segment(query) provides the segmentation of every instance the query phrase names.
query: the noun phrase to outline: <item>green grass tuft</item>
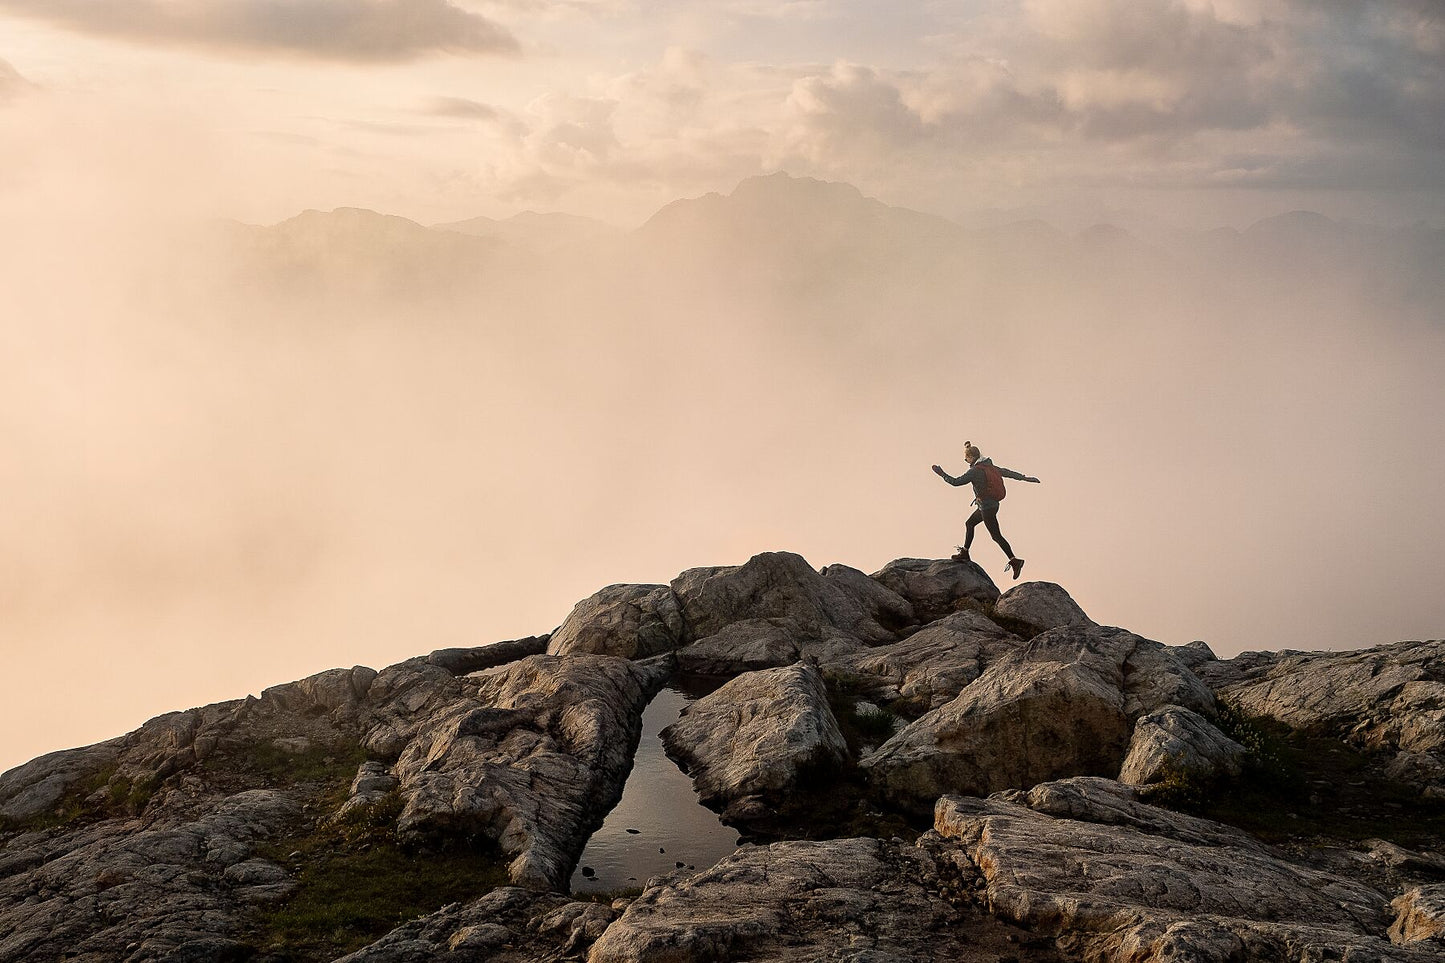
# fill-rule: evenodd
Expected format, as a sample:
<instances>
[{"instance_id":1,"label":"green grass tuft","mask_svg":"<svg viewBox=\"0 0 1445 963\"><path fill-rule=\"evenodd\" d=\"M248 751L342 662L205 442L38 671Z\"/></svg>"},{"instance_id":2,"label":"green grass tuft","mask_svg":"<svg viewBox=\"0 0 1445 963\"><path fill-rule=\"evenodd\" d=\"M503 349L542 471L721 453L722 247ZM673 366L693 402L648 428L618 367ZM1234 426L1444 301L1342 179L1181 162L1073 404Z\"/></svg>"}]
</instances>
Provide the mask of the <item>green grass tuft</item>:
<instances>
[{"instance_id":1,"label":"green grass tuft","mask_svg":"<svg viewBox=\"0 0 1445 963\"><path fill-rule=\"evenodd\" d=\"M320 846L308 846L294 896L258 921L257 943L280 960L308 961L333 959L376 940L402 923L434 911L447 904L472 899L507 881L504 866L494 853L462 850L424 854L405 850L390 838L367 844L339 844L337 839L320 839Z\"/></svg>"},{"instance_id":2,"label":"green grass tuft","mask_svg":"<svg viewBox=\"0 0 1445 963\"><path fill-rule=\"evenodd\" d=\"M1239 778L1225 779L1170 772L1164 782L1143 791L1148 801L1240 827L1267 841L1313 840L1329 845L1358 843L1371 838L1385 838L1405 846L1435 846L1445 839L1445 810L1416 791L1385 776L1380 758L1358 750L1331 733L1294 729L1271 719L1251 716L1230 701L1220 699L1217 726L1248 749Z\"/></svg>"}]
</instances>

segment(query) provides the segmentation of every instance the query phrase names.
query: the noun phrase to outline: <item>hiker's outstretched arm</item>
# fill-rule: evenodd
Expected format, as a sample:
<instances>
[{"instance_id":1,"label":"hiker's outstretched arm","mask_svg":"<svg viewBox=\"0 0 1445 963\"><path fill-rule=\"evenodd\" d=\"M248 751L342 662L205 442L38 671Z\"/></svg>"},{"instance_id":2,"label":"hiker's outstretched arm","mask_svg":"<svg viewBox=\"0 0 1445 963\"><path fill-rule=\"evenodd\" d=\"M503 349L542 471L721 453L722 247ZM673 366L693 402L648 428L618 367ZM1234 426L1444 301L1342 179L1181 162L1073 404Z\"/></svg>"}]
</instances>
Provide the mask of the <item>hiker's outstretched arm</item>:
<instances>
[{"instance_id":1,"label":"hiker's outstretched arm","mask_svg":"<svg viewBox=\"0 0 1445 963\"><path fill-rule=\"evenodd\" d=\"M1007 478L1026 482L1039 483L1039 478L1028 476L1006 468L998 467L1000 474Z\"/></svg>"},{"instance_id":2,"label":"hiker's outstretched arm","mask_svg":"<svg viewBox=\"0 0 1445 963\"><path fill-rule=\"evenodd\" d=\"M950 475L938 465L933 465L931 469L951 485L956 486L962 485L971 480L969 476L973 469L961 476L955 477Z\"/></svg>"}]
</instances>

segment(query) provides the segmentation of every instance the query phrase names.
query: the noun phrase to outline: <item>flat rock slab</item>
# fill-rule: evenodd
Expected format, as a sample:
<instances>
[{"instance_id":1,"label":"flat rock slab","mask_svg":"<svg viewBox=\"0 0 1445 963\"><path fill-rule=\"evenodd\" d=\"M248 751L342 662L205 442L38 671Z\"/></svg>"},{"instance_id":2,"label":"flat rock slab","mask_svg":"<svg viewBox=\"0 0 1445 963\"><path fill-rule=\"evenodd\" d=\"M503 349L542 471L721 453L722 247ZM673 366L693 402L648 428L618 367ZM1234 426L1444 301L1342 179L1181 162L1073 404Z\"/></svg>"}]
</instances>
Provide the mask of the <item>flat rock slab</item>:
<instances>
[{"instance_id":1,"label":"flat rock slab","mask_svg":"<svg viewBox=\"0 0 1445 963\"><path fill-rule=\"evenodd\" d=\"M847 757L847 745L830 708L821 674L812 664L801 664L743 674L687 707L679 720L660 733L668 754L690 773L702 802L733 821L764 814L787 799L802 779L837 769Z\"/></svg>"},{"instance_id":2,"label":"flat rock slab","mask_svg":"<svg viewBox=\"0 0 1445 963\"><path fill-rule=\"evenodd\" d=\"M707 871L689 876L675 874L654 880L592 947L588 963L668 963L741 959L802 961L843 960L859 963L937 962L990 963L1019 952L1020 931L1007 931L955 907L938 894L938 868L930 855L919 848L863 838L813 842L782 842L763 847L745 846ZM1045 946L1028 956L1037 963L1059 959Z\"/></svg>"},{"instance_id":3,"label":"flat rock slab","mask_svg":"<svg viewBox=\"0 0 1445 963\"><path fill-rule=\"evenodd\" d=\"M292 885L284 868L252 856L255 847L278 838L301 817L301 806L285 793L257 789L214 802L199 817L158 819L146 826L139 820L109 820L73 829L26 834L8 841L3 852L9 857L24 857L0 881L0 963L27 963L55 959L154 961L184 958L175 954L208 947L213 960L242 947L234 938L244 930L255 904L283 896Z\"/></svg>"},{"instance_id":4,"label":"flat rock slab","mask_svg":"<svg viewBox=\"0 0 1445 963\"><path fill-rule=\"evenodd\" d=\"M1201 839L1201 820L1183 823L1165 810L1150 818L1141 803L1127 824L1053 816L1030 809L1028 796L1013 793L1009 798L942 797L935 811L935 832L957 843L982 874L991 910L1010 920L1062 936L1062 942L1079 947L1088 958L1123 963L1226 963L1233 960L1290 961L1345 959L1423 962L1438 955L1391 945L1385 934L1394 917L1384 895L1355 881L1286 862L1255 845L1232 845L1230 827L1218 827L1213 840ZM1103 791L1098 801L1101 813L1119 813ZM1089 817L1093 805L1076 799L1077 813Z\"/></svg>"}]
</instances>

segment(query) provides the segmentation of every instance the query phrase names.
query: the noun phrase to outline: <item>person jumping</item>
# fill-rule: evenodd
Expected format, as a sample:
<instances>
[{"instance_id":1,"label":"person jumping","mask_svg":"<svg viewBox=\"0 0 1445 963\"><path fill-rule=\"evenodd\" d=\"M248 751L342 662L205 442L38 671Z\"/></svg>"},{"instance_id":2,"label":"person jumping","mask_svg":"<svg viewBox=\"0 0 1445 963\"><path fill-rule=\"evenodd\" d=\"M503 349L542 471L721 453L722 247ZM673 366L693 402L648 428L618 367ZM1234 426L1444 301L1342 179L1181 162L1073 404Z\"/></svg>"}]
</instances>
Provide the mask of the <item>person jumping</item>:
<instances>
[{"instance_id":1,"label":"person jumping","mask_svg":"<svg viewBox=\"0 0 1445 963\"><path fill-rule=\"evenodd\" d=\"M1008 556L1008 569L1012 571L1013 579L1017 580L1025 561L1015 556L1011 547L1000 531L997 519L1000 502L1005 496L1004 477L1038 484L1040 479L994 465L990 459L981 457L980 449L965 441L965 459L970 467L962 476L951 476L935 463L931 469L951 485L956 486L972 483L976 497L973 503L978 506L966 523L965 542L951 558L958 561L970 561L969 551L977 524L983 522L991 536Z\"/></svg>"}]
</instances>

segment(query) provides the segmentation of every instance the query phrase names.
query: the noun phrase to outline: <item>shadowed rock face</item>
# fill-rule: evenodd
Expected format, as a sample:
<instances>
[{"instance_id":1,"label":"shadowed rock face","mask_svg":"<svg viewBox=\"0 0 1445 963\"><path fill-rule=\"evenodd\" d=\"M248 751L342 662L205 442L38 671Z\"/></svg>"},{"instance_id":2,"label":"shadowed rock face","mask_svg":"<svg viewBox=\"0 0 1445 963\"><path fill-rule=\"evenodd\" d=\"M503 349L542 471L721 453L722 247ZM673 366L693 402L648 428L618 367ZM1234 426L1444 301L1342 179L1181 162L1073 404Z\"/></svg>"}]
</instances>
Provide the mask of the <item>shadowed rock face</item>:
<instances>
[{"instance_id":1,"label":"shadowed rock face","mask_svg":"<svg viewBox=\"0 0 1445 963\"><path fill-rule=\"evenodd\" d=\"M1445 641L1401 642L1350 652L1305 652L1245 653L1229 661L1202 661L1197 671L1214 689L1250 714L1272 718L1296 728L1337 734L1363 750L1395 754L1394 776L1413 784L1432 798L1445 799Z\"/></svg>"},{"instance_id":2,"label":"shadowed rock face","mask_svg":"<svg viewBox=\"0 0 1445 963\"><path fill-rule=\"evenodd\" d=\"M889 563L871 577L911 603L918 621L928 623L954 612L962 601L987 604L999 599L999 590L976 563L963 563L946 560L914 559L899 559Z\"/></svg>"},{"instance_id":3,"label":"shadowed rock face","mask_svg":"<svg viewBox=\"0 0 1445 963\"><path fill-rule=\"evenodd\" d=\"M1032 626L1035 634L1062 626L1071 625L1091 626L1096 624L1082 610L1063 587L1050 582L1026 582L1012 588L999 597L994 610L999 615Z\"/></svg>"},{"instance_id":4,"label":"shadowed rock face","mask_svg":"<svg viewBox=\"0 0 1445 963\"><path fill-rule=\"evenodd\" d=\"M679 721L663 730L661 735L669 756L678 761L693 778L695 787L705 805L722 811L726 819L741 820L756 812L764 813L787 798L801 777L827 770L836 770L847 756L847 746L830 709L821 675L816 668L806 663L741 675L687 707Z\"/></svg>"},{"instance_id":5,"label":"shadowed rock face","mask_svg":"<svg viewBox=\"0 0 1445 963\"><path fill-rule=\"evenodd\" d=\"M1159 645L1115 628L1066 626L1043 634L1003 655L948 703L917 719L860 762L875 787L896 806L925 809L941 794L951 792L982 794L1072 775L1115 775L1120 770L1137 715L1165 704L1188 703L1206 710L1213 698L1192 673Z\"/></svg>"},{"instance_id":6,"label":"shadowed rock face","mask_svg":"<svg viewBox=\"0 0 1445 963\"><path fill-rule=\"evenodd\" d=\"M1137 785L1144 785L1161 781L1171 775L1192 776L1207 779L1219 776L1239 776L1246 748L1226 736L1206 719L1193 711L1176 706L1166 706L1138 718L1119 777L1121 782Z\"/></svg>"},{"instance_id":7,"label":"shadowed rock face","mask_svg":"<svg viewBox=\"0 0 1445 963\"><path fill-rule=\"evenodd\" d=\"M829 671L847 676L867 697L886 702L903 699L926 710L945 705L982 674L985 668L1005 655L1022 647L1025 641L1009 633L978 612L965 610L939 619L898 643L854 650L822 659Z\"/></svg>"},{"instance_id":8,"label":"shadowed rock face","mask_svg":"<svg viewBox=\"0 0 1445 963\"><path fill-rule=\"evenodd\" d=\"M604 904L571 902L564 896L513 887L500 887L467 904L454 904L403 925L363 949L343 957L335 963L423 963L433 960L455 963L468 960L525 961L561 958L596 939L617 914Z\"/></svg>"},{"instance_id":9,"label":"shadowed rock face","mask_svg":"<svg viewBox=\"0 0 1445 963\"><path fill-rule=\"evenodd\" d=\"M748 619L727 625L716 633L683 647L676 652L680 671L705 675L730 676L745 672L790 665L804 658L829 662L869 649L855 637L832 627L807 627L787 618Z\"/></svg>"}]
</instances>

